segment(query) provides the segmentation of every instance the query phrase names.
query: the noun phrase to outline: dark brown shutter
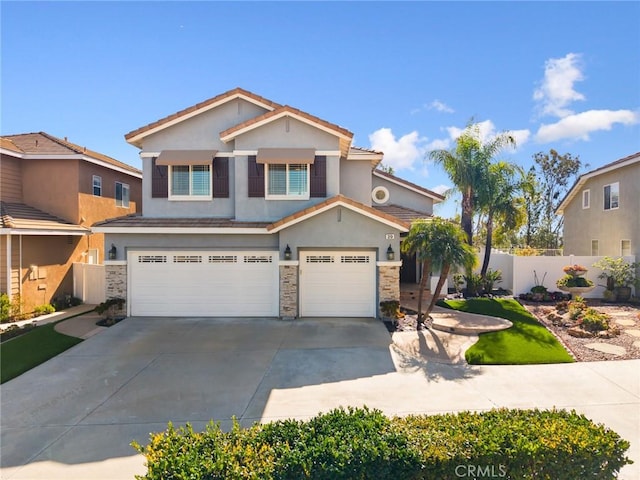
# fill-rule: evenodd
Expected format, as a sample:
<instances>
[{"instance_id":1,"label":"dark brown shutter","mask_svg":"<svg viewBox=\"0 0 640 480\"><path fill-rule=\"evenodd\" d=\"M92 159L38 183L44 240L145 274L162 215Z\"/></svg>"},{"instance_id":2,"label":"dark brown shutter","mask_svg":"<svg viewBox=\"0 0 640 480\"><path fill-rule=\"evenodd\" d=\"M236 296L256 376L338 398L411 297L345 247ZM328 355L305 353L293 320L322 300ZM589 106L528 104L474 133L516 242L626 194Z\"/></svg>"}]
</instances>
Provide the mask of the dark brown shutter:
<instances>
[{"instance_id":1,"label":"dark brown shutter","mask_svg":"<svg viewBox=\"0 0 640 480\"><path fill-rule=\"evenodd\" d=\"M314 162L310 167L310 197L326 197L326 156L316 156Z\"/></svg>"},{"instance_id":2,"label":"dark brown shutter","mask_svg":"<svg viewBox=\"0 0 640 480\"><path fill-rule=\"evenodd\" d=\"M256 156L254 155L248 157L248 197L265 197L265 187L264 164L258 164L256 161Z\"/></svg>"},{"instance_id":3,"label":"dark brown shutter","mask_svg":"<svg viewBox=\"0 0 640 480\"><path fill-rule=\"evenodd\" d=\"M168 198L168 167L161 165L156 165L156 159L155 156L152 160L152 198Z\"/></svg>"},{"instance_id":4,"label":"dark brown shutter","mask_svg":"<svg viewBox=\"0 0 640 480\"><path fill-rule=\"evenodd\" d=\"M213 198L229 198L229 158L215 158L213 162Z\"/></svg>"}]
</instances>

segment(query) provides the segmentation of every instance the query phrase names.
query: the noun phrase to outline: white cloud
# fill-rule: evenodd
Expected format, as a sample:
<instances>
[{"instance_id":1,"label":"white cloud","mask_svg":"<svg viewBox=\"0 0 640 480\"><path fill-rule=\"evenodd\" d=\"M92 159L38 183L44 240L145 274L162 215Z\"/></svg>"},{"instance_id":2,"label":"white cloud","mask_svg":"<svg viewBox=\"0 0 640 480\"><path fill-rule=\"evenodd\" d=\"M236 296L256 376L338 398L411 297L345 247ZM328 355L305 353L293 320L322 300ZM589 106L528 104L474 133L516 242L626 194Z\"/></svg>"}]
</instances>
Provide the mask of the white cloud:
<instances>
[{"instance_id":1,"label":"white cloud","mask_svg":"<svg viewBox=\"0 0 640 480\"><path fill-rule=\"evenodd\" d=\"M451 188L449 185L441 184L431 188L429 189L439 194L443 195Z\"/></svg>"},{"instance_id":2,"label":"white cloud","mask_svg":"<svg viewBox=\"0 0 640 480\"><path fill-rule=\"evenodd\" d=\"M396 170L407 169L413 169L414 162L418 161L422 161L426 150L424 146L426 139L419 136L418 132L414 131L397 139L390 128L382 128L369 135L369 139L372 149L384 152L384 157L383 161L385 165L392 167Z\"/></svg>"},{"instance_id":3,"label":"white cloud","mask_svg":"<svg viewBox=\"0 0 640 480\"><path fill-rule=\"evenodd\" d=\"M438 150L446 150L450 148L451 146L451 140L449 139L436 139L431 142L430 142L426 145L426 149L427 151Z\"/></svg>"},{"instance_id":4,"label":"white cloud","mask_svg":"<svg viewBox=\"0 0 640 480\"><path fill-rule=\"evenodd\" d=\"M443 129L448 133L449 138L443 139L436 139L430 142L427 146L427 151L443 149L449 149L460 135L466 130L466 127L449 126ZM474 124L478 129L479 139L483 144L495 138L499 133L491 119ZM513 136L516 142L516 150L520 147L528 142L531 135L530 129L522 129L520 130L511 130L504 132Z\"/></svg>"},{"instance_id":5,"label":"white cloud","mask_svg":"<svg viewBox=\"0 0 640 480\"><path fill-rule=\"evenodd\" d=\"M619 123L627 125L631 125L640 122L640 115L636 112L628 110L591 110L577 114L567 116L553 124L542 124L539 129L536 135L536 140L541 143L545 143L564 139L585 140L589 140L589 134L596 131L603 130L610 130L614 124Z\"/></svg>"},{"instance_id":6,"label":"white cloud","mask_svg":"<svg viewBox=\"0 0 640 480\"><path fill-rule=\"evenodd\" d=\"M551 58L545 62L545 72L544 77L539 88L534 91L533 99L540 102L541 113L544 115L553 115L561 118L575 113L566 107L572 102L585 99L584 95L578 92L574 88L574 83L585 79L581 70L581 54L569 53L565 57L559 58Z\"/></svg>"},{"instance_id":7,"label":"white cloud","mask_svg":"<svg viewBox=\"0 0 640 480\"><path fill-rule=\"evenodd\" d=\"M433 101L426 107L431 110L436 110L440 112L447 113L453 113L456 111L444 103L437 99Z\"/></svg>"}]
</instances>

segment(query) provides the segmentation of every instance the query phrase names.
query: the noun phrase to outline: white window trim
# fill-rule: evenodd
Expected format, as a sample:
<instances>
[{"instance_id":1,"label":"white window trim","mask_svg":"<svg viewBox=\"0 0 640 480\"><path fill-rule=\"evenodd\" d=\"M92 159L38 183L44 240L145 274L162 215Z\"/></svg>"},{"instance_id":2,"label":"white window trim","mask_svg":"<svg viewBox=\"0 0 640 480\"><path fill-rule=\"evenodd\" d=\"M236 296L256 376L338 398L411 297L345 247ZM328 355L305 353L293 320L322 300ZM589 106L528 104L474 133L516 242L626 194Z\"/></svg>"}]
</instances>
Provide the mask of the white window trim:
<instances>
[{"instance_id":1,"label":"white window trim","mask_svg":"<svg viewBox=\"0 0 640 480\"><path fill-rule=\"evenodd\" d=\"M629 239L621 239L620 242L620 255L623 256L632 255L631 246L631 240ZM623 242L628 242L629 246L629 251L626 255L624 252L623 246Z\"/></svg>"},{"instance_id":2,"label":"white window trim","mask_svg":"<svg viewBox=\"0 0 640 480\"><path fill-rule=\"evenodd\" d=\"M277 195L269 194L269 170L270 164L265 164L264 174L265 186L265 199L270 200L308 200L310 197L310 168L309 164L304 164L306 167L306 194L302 195L284 194L286 195ZM299 165L292 162L292 164L286 164L286 170L285 174L286 186L287 192L289 189L289 165Z\"/></svg>"},{"instance_id":3,"label":"white window trim","mask_svg":"<svg viewBox=\"0 0 640 480\"><path fill-rule=\"evenodd\" d=\"M614 210L619 209L620 203L620 191L619 182L613 182L611 183L603 186L603 202L602 206L604 211ZM611 206L611 192L610 195L610 200L609 198L610 207L606 209L606 203L605 205L606 197L605 191L606 187L611 187L615 185L617 186L618 198L618 202L616 206L614 207ZM613 188L610 188L610 193L612 189Z\"/></svg>"},{"instance_id":4,"label":"white window trim","mask_svg":"<svg viewBox=\"0 0 640 480\"><path fill-rule=\"evenodd\" d=\"M115 202L117 207L125 208L129 208L130 204L130 185L126 183L118 181L115 182L114 196ZM124 198L118 199L117 196L117 184L121 184L122 186L122 193L124 193L125 186L129 194L128 196L127 205L124 205Z\"/></svg>"},{"instance_id":5,"label":"white window trim","mask_svg":"<svg viewBox=\"0 0 640 480\"><path fill-rule=\"evenodd\" d=\"M590 207L590 189L586 189L582 191L582 208L585 209L589 209Z\"/></svg>"},{"instance_id":6,"label":"white window trim","mask_svg":"<svg viewBox=\"0 0 640 480\"><path fill-rule=\"evenodd\" d=\"M98 175L93 175L92 178L92 192L93 196L100 197L102 197L102 177ZM101 194L97 195L95 193L95 187L98 186Z\"/></svg>"},{"instance_id":7,"label":"white window trim","mask_svg":"<svg viewBox=\"0 0 640 480\"><path fill-rule=\"evenodd\" d=\"M213 199L213 169L211 164L207 164L197 165L189 165L189 191L192 192L192 180L193 182L192 173L192 166L209 166L209 195L172 195L172 183L173 169L174 165L170 165L168 169L169 174L168 177L168 200L177 201L205 201Z\"/></svg>"}]
</instances>

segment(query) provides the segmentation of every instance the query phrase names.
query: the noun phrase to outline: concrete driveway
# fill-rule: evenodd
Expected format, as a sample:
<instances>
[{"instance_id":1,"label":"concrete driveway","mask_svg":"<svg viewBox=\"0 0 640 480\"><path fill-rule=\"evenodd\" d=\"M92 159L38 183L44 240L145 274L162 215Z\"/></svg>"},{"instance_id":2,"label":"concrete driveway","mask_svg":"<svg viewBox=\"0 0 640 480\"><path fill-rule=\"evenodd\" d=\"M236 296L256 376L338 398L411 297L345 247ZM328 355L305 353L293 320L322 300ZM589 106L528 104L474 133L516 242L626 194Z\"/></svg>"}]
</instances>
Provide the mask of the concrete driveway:
<instances>
[{"instance_id":1,"label":"concrete driveway","mask_svg":"<svg viewBox=\"0 0 640 480\"><path fill-rule=\"evenodd\" d=\"M362 319L322 319L287 322L270 319L129 318L1 387L1 479L130 479L145 472L144 461L128 444L134 439L145 444L150 432L163 430L170 420L177 426L189 422L199 431L212 418L228 427L234 414L244 425L287 417L305 418L341 405L366 405L383 410L386 414L430 413L510 407L573 408L608 426L632 442L631 456L637 463L625 469L621 478L637 480L640 476L640 360L539 366L474 367L439 363L405 354L391 345L391 338L381 321Z\"/></svg>"}]
</instances>

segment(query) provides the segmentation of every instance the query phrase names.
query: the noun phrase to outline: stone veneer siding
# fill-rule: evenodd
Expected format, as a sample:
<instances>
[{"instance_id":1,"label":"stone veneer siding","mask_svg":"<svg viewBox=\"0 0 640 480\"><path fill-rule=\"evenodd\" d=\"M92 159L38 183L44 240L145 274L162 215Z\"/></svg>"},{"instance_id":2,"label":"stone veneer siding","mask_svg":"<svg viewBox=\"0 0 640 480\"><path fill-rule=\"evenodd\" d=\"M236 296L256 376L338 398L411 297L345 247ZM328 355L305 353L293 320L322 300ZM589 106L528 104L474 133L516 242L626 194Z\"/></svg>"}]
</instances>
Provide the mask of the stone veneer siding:
<instances>
[{"instance_id":1,"label":"stone veneer siding","mask_svg":"<svg viewBox=\"0 0 640 480\"><path fill-rule=\"evenodd\" d=\"M378 266L378 298L379 302L390 301L400 301L400 266Z\"/></svg>"},{"instance_id":2,"label":"stone veneer siding","mask_svg":"<svg viewBox=\"0 0 640 480\"><path fill-rule=\"evenodd\" d=\"M279 267L280 281L280 317L285 318L294 318L298 316L298 265L282 265Z\"/></svg>"},{"instance_id":3,"label":"stone veneer siding","mask_svg":"<svg viewBox=\"0 0 640 480\"><path fill-rule=\"evenodd\" d=\"M127 265L107 265L105 267L105 281L106 297L107 299L114 298L122 298L127 300ZM117 314L126 313L126 301L121 312L116 312Z\"/></svg>"}]
</instances>

